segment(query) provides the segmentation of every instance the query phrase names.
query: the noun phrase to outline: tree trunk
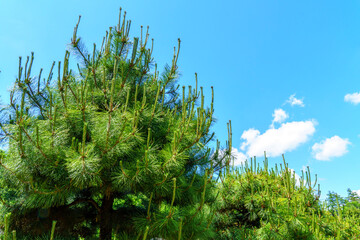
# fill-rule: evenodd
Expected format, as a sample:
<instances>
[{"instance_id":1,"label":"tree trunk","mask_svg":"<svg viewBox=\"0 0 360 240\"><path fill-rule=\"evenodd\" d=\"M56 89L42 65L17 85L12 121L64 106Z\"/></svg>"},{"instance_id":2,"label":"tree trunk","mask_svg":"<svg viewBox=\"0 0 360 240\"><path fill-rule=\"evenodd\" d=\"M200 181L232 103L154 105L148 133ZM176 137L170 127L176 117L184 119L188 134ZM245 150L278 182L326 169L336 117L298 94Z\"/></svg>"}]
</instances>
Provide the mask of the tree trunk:
<instances>
[{"instance_id":1,"label":"tree trunk","mask_svg":"<svg viewBox=\"0 0 360 240\"><path fill-rule=\"evenodd\" d=\"M100 240L111 240L112 236L112 212L113 212L112 208L114 200L114 196L111 194L107 196L106 195L103 197L100 214Z\"/></svg>"}]
</instances>

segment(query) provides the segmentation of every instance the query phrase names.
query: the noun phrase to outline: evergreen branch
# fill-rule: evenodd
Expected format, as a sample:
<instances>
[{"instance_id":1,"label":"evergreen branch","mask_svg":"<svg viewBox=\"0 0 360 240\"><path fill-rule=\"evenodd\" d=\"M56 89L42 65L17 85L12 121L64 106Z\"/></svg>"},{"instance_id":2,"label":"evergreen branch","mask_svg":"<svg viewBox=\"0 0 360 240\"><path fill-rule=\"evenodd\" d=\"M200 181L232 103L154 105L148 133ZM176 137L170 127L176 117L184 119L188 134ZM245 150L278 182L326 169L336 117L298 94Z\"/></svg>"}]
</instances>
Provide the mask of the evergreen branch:
<instances>
[{"instance_id":1,"label":"evergreen branch","mask_svg":"<svg viewBox=\"0 0 360 240\"><path fill-rule=\"evenodd\" d=\"M79 101L77 96L74 92L70 85L69 81L66 82L69 89L76 101L78 104L78 100Z\"/></svg>"},{"instance_id":2,"label":"evergreen branch","mask_svg":"<svg viewBox=\"0 0 360 240\"><path fill-rule=\"evenodd\" d=\"M86 202L90 203L95 207L98 212L102 211L101 210L100 206L97 203L97 202L92 199L83 198L79 198L75 200L71 203L66 206L68 208L74 205L76 205L80 203Z\"/></svg>"},{"instance_id":3,"label":"evergreen branch","mask_svg":"<svg viewBox=\"0 0 360 240\"><path fill-rule=\"evenodd\" d=\"M143 53L142 51L140 54L140 55L135 61L136 53L137 46L138 42L138 38L134 38L133 52L132 55L131 62L129 64L129 68L128 68L126 76L123 79L120 86L120 90L117 96L121 96L120 95L123 89L131 71L132 71L134 66L136 66L140 58L142 57ZM134 60L135 62L134 64Z\"/></svg>"},{"instance_id":4,"label":"evergreen branch","mask_svg":"<svg viewBox=\"0 0 360 240\"><path fill-rule=\"evenodd\" d=\"M210 152L210 150L209 148L205 154L204 154L199 158L194 160L192 163L195 164L198 162L199 162L204 159L208 157Z\"/></svg>"},{"instance_id":5,"label":"evergreen branch","mask_svg":"<svg viewBox=\"0 0 360 240\"><path fill-rule=\"evenodd\" d=\"M114 91L115 85L116 74L118 62L117 58L115 58L114 68L113 72L113 76L111 84L110 103L108 113L109 117L108 115L107 133L106 138L105 148L108 148L109 138L110 134L111 120L111 114L113 111L114 110L113 107Z\"/></svg>"},{"instance_id":6,"label":"evergreen branch","mask_svg":"<svg viewBox=\"0 0 360 240\"><path fill-rule=\"evenodd\" d=\"M147 213L147 218L150 222L150 215L151 217L150 211L151 203L153 195L153 192L151 192L151 193L148 206Z\"/></svg>"},{"instance_id":7,"label":"evergreen branch","mask_svg":"<svg viewBox=\"0 0 360 240\"><path fill-rule=\"evenodd\" d=\"M4 169L8 171L14 176L21 182L24 184L28 184L32 183L30 181L26 181L19 178L15 172L7 167L2 163L2 159L0 159L0 164Z\"/></svg>"},{"instance_id":8,"label":"evergreen branch","mask_svg":"<svg viewBox=\"0 0 360 240\"><path fill-rule=\"evenodd\" d=\"M134 181L135 179L138 175L140 171L139 166L139 160L137 160L136 163L136 171L134 175L131 180L132 182L136 182Z\"/></svg>"},{"instance_id":9,"label":"evergreen branch","mask_svg":"<svg viewBox=\"0 0 360 240\"><path fill-rule=\"evenodd\" d=\"M188 188L183 189L182 192L184 192L191 188L193 183L195 179L196 173L198 167L197 165L194 171L194 173L192 179L190 183L187 187Z\"/></svg>"},{"instance_id":10,"label":"evergreen branch","mask_svg":"<svg viewBox=\"0 0 360 240\"><path fill-rule=\"evenodd\" d=\"M210 170L206 169L205 174L205 182L203 186L204 189L201 196L201 201L200 208L201 210L203 206L205 201L205 196L207 183L208 183L210 179L208 179L208 171Z\"/></svg>"},{"instance_id":11,"label":"evergreen branch","mask_svg":"<svg viewBox=\"0 0 360 240\"><path fill-rule=\"evenodd\" d=\"M34 187L32 182L30 181L26 181L19 178L14 171L5 166L0 159L0 164L4 169L8 171L14 176L21 182L30 186L32 190L36 193L43 194L55 194L60 192L64 190L61 189L57 189L56 191L48 192L41 191L37 189ZM63 189L65 189L70 186L70 185L68 186L64 186Z\"/></svg>"},{"instance_id":12,"label":"evergreen branch","mask_svg":"<svg viewBox=\"0 0 360 240\"><path fill-rule=\"evenodd\" d=\"M0 197L0 202L5 206L9 207L10 205L5 202L1 196Z\"/></svg>"},{"instance_id":13,"label":"evergreen branch","mask_svg":"<svg viewBox=\"0 0 360 240\"><path fill-rule=\"evenodd\" d=\"M120 162L120 167L123 174L126 178L130 179L130 178L125 172L123 168L122 159Z\"/></svg>"},{"instance_id":14,"label":"evergreen branch","mask_svg":"<svg viewBox=\"0 0 360 240\"><path fill-rule=\"evenodd\" d=\"M29 96L38 107L40 111L40 113L44 118L42 111L43 111L43 107L41 105L34 96L35 95L32 89L31 84L31 80L30 75L33 62L34 58L34 54L32 51L31 55L31 59L29 68L26 75L26 68L25 71L25 77L24 84L28 86L27 88L22 88L22 91L26 91L27 95ZM21 74L20 72L19 78L19 82L18 83L20 88L20 82ZM38 83L40 80L42 69L40 71L39 79ZM39 84L38 87L39 89ZM21 62L20 63L21 65Z\"/></svg>"},{"instance_id":15,"label":"evergreen branch","mask_svg":"<svg viewBox=\"0 0 360 240\"><path fill-rule=\"evenodd\" d=\"M198 137L191 143L182 149L181 150L180 152L179 150L179 154L184 152L189 149L197 143L199 142L202 137L201 135L200 137Z\"/></svg>"},{"instance_id":16,"label":"evergreen branch","mask_svg":"<svg viewBox=\"0 0 360 240\"><path fill-rule=\"evenodd\" d=\"M149 229L149 225L148 227L147 225L144 233L143 240L146 240L147 238L148 233Z\"/></svg>"},{"instance_id":17,"label":"evergreen branch","mask_svg":"<svg viewBox=\"0 0 360 240\"><path fill-rule=\"evenodd\" d=\"M74 26L73 38L71 39L71 43L72 45L77 51L81 56L87 67L88 66L90 65L90 63L83 53L79 47L80 42L80 38L77 38L77 32L81 17L81 15L79 15L79 18L77 23L75 27Z\"/></svg>"},{"instance_id":18,"label":"evergreen branch","mask_svg":"<svg viewBox=\"0 0 360 240\"><path fill-rule=\"evenodd\" d=\"M114 148L120 143L122 142L126 142L133 134L134 136L134 134L136 130L131 133L127 138L122 141L121 142L123 135L123 133L125 129L127 121L127 120L126 116L124 119L125 123L124 121L121 131L120 129L120 134L116 142L109 148L105 149L102 153L104 155L109 152Z\"/></svg>"},{"instance_id":19,"label":"evergreen branch","mask_svg":"<svg viewBox=\"0 0 360 240\"><path fill-rule=\"evenodd\" d=\"M34 95L33 96L33 92L30 85L28 84L27 83L29 90L30 88L30 92L27 91L27 94L38 107L40 111L41 116L44 118L45 118L44 114L43 113L44 108L42 106L38 101Z\"/></svg>"},{"instance_id":20,"label":"evergreen branch","mask_svg":"<svg viewBox=\"0 0 360 240\"><path fill-rule=\"evenodd\" d=\"M0 127L3 132L4 132L6 137L9 137L16 141L17 140L14 136L14 135L11 134L7 131L6 130L3 124L1 123L0 122Z\"/></svg>"},{"instance_id":21,"label":"evergreen branch","mask_svg":"<svg viewBox=\"0 0 360 240\"><path fill-rule=\"evenodd\" d=\"M167 178L167 174L164 174L163 176L163 180L160 182L154 184L154 186L158 186L163 184L166 180Z\"/></svg>"},{"instance_id":22,"label":"evergreen branch","mask_svg":"<svg viewBox=\"0 0 360 240\"><path fill-rule=\"evenodd\" d=\"M48 157L43 151L40 146L41 145L35 144L33 140L25 129L26 128L19 126L23 129L22 130L25 134L34 147L38 149L41 154L46 160L50 161L50 159Z\"/></svg>"},{"instance_id":23,"label":"evergreen branch","mask_svg":"<svg viewBox=\"0 0 360 240\"><path fill-rule=\"evenodd\" d=\"M100 60L100 54L98 54L98 56L95 62L96 50L96 45L94 42L93 47L94 45L93 52L93 56L92 56L93 58L91 67L91 71L93 75L95 86L96 87L98 88L98 85L96 77L96 72L95 72L97 68L99 60Z\"/></svg>"},{"instance_id":24,"label":"evergreen branch","mask_svg":"<svg viewBox=\"0 0 360 240\"><path fill-rule=\"evenodd\" d=\"M34 188L33 184L31 183L30 183L32 190L33 188L34 193L40 194L43 195L53 195L61 192L66 190L66 189L70 188L70 184L68 185L63 186L65 187L59 188L58 188L55 186L57 189L53 191L48 192L37 190L39 189Z\"/></svg>"},{"instance_id":25,"label":"evergreen branch","mask_svg":"<svg viewBox=\"0 0 360 240\"><path fill-rule=\"evenodd\" d=\"M184 174L185 170L185 167L178 175L173 178L176 178L177 179ZM178 186L178 188L179 188L179 187Z\"/></svg>"},{"instance_id":26,"label":"evergreen branch","mask_svg":"<svg viewBox=\"0 0 360 240\"><path fill-rule=\"evenodd\" d=\"M82 149L81 157L82 161L83 169L83 173L87 172L86 171L85 164L86 153L85 155L85 147L86 135L86 131L87 125L84 121L83 134Z\"/></svg>"},{"instance_id":27,"label":"evergreen branch","mask_svg":"<svg viewBox=\"0 0 360 240\"><path fill-rule=\"evenodd\" d=\"M168 218L170 218L172 216L172 212L173 206L175 200L176 194L176 188L177 190L176 183L176 178L173 178L173 192L172 199L170 207L169 213L167 217Z\"/></svg>"}]
</instances>

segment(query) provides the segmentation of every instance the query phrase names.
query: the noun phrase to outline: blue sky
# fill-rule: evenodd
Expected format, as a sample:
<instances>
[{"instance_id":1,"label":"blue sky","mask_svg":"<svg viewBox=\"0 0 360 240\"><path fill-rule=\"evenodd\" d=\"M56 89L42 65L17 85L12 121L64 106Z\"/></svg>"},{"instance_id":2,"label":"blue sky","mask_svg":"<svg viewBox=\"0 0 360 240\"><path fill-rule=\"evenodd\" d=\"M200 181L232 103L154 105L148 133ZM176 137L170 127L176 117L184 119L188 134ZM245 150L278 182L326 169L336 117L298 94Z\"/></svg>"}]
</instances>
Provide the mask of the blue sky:
<instances>
[{"instance_id":1,"label":"blue sky","mask_svg":"<svg viewBox=\"0 0 360 240\"><path fill-rule=\"evenodd\" d=\"M239 161L250 155L261 155L265 149L270 157L270 163L281 162L281 153L284 153L289 166L297 172L306 166L310 166L312 173L317 173L324 197L329 190L345 195L347 188L360 191L360 103L360 46L360 1L270 1L266 0L236 1L169 0L87 1L0 1L0 95L3 103L8 102L9 95L7 91L15 80L19 56L25 57L35 51L34 73L42 67L48 71L52 62L62 60L78 16L83 15L78 32L89 48L94 43L100 43L106 30L117 23L119 6L126 10L132 22L131 36L139 36L141 25L150 25L150 36L155 39L154 56L159 66L169 63L178 37L182 40L179 64L182 75L179 83L183 85L194 85L194 72L198 73L199 81L210 99L210 85L215 87L215 116L218 120L213 129L223 144L227 138L226 122L231 119L233 128L233 145Z\"/></svg>"}]
</instances>

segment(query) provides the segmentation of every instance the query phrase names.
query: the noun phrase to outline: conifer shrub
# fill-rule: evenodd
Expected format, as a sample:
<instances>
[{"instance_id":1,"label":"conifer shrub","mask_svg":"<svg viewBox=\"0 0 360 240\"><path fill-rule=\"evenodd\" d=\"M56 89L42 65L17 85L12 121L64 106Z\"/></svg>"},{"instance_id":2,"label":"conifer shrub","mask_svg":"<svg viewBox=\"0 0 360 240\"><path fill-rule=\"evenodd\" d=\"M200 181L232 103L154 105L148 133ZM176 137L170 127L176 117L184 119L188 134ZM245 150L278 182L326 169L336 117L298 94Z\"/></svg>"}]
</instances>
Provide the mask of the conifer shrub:
<instances>
[{"instance_id":1,"label":"conifer shrub","mask_svg":"<svg viewBox=\"0 0 360 240\"><path fill-rule=\"evenodd\" d=\"M352 194L349 201L339 205L339 200L335 200L337 204L328 204L329 200L320 202L320 185L316 185L316 174L315 181L312 180L309 168L301 177L296 175L294 171L290 169L284 158L284 164L271 169L268 168L268 160L266 156L261 168L255 158L238 168L234 168L219 177L220 197L216 204L217 212L214 223L219 239L357 239L360 235L360 224L357 217L360 210L360 202L357 194Z\"/></svg>"},{"instance_id":2,"label":"conifer shrub","mask_svg":"<svg viewBox=\"0 0 360 240\"><path fill-rule=\"evenodd\" d=\"M180 44L175 48L171 65L166 65L161 75L152 56L153 41L149 39L149 33L141 28L141 37L129 38L131 22L120 14L118 25L108 29L100 47L95 45L89 53L77 35L78 21L63 62L53 63L47 78L42 78L42 68L37 76L33 74L34 54L27 58L24 64L20 56L18 76L10 95L10 103L2 112L1 129L2 139L8 148L1 156L2 185L17 190L11 203L9 197L0 192L1 197L5 202L2 209L12 212L10 227L19 233L24 233L34 237L50 231L53 220L57 221L56 232L59 236L90 239L97 236L101 239L111 239L114 234L123 238L133 239L159 237L166 239L211 238L214 234L211 223L215 212L210 205L216 200L213 174L226 164L222 158L216 158L208 144L214 136L210 129L213 122L213 96L210 107L206 107L202 87L198 87L197 78L195 87L182 87L177 83L179 75L178 62ZM78 69L70 69L70 54L76 57Z\"/></svg>"}]
</instances>

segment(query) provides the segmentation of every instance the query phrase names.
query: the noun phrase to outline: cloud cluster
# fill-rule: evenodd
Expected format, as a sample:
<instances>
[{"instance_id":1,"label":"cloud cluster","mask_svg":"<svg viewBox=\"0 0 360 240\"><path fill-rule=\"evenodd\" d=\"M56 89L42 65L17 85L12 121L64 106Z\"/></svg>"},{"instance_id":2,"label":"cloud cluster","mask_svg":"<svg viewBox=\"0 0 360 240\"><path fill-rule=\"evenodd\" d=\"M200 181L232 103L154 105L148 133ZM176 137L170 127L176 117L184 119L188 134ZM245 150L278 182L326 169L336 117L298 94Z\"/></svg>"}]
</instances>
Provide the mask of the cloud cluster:
<instances>
[{"instance_id":1,"label":"cloud cluster","mask_svg":"<svg viewBox=\"0 0 360 240\"><path fill-rule=\"evenodd\" d=\"M334 157L338 157L342 156L348 152L347 146L352 143L347 139L344 139L340 137L335 135L334 137L328 138L323 141L319 143L315 143L312 147L314 157L318 160L327 161Z\"/></svg>"},{"instance_id":2,"label":"cloud cluster","mask_svg":"<svg viewBox=\"0 0 360 240\"><path fill-rule=\"evenodd\" d=\"M243 132L241 137L244 141L241 146L241 150L246 151L246 156L262 156L266 150L267 155L273 157L279 156L282 154L293 150L302 144L308 141L315 131L315 121L294 121L281 124L280 128L271 128L266 131L262 134L260 134L260 131L255 129L249 129Z\"/></svg>"},{"instance_id":3,"label":"cloud cluster","mask_svg":"<svg viewBox=\"0 0 360 240\"><path fill-rule=\"evenodd\" d=\"M262 133L258 129L252 128L243 131L241 136L242 142L240 148L241 149L233 148L232 153L234 157L234 165L240 165L252 156L263 156L265 150L268 157L276 157L294 150L304 143L308 142L315 132L315 127L317 123L315 120L285 122L290 117L283 109L279 108L274 110L272 115L273 119L269 129ZM348 147L351 143L349 140L335 135L320 142L316 143L312 146L312 153L315 159L323 161L328 161L332 158L342 156L348 152ZM345 100L356 104L360 103L360 91L359 93L349 94L345 95ZM297 99L293 93L286 102L293 106L299 106L304 107L303 100ZM274 127L275 123L280 124L280 126Z\"/></svg>"},{"instance_id":4,"label":"cloud cluster","mask_svg":"<svg viewBox=\"0 0 360 240\"><path fill-rule=\"evenodd\" d=\"M289 116L283 109L275 109L275 110L272 116L273 116L273 120L271 126L273 128L275 123L281 123L285 121Z\"/></svg>"},{"instance_id":5,"label":"cloud cluster","mask_svg":"<svg viewBox=\"0 0 360 240\"><path fill-rule=\"evenodd\" d=\"M292 106L298 106L303 107L305 106L302 99L298 99L294 96L296 95L294 93L293 96L292 94L286 102L290 104Z\"/></svg>"},{"instance_id":6,"label":"cloud cluster","mask_svg":"<svg viewBox=\"0 0 360 240\"><path fill-rule=\"evenodd\" d=\"M360 102L360 92L356 92L351 94L346 94L344 98L344 100L345 102L349 102L355 105L359 104Z\"/></svg>"}]
</instances>

